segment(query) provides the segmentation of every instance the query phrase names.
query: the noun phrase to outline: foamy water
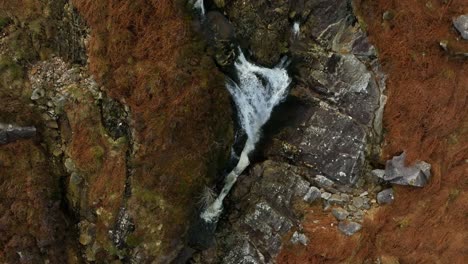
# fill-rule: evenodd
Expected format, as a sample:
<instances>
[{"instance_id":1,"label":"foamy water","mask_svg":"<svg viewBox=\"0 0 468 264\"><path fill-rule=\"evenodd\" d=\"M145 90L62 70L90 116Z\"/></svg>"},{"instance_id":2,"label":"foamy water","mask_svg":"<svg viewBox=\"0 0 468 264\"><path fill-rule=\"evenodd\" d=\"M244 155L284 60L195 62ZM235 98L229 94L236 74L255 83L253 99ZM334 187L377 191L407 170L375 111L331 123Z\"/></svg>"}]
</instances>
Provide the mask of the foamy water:
<instances>
[{"instance_id":1,"label":"foamy water","mask_svg":"<svg viewBox=\"0 0 468 264\"><path fill-rule=\"evenodd\" d=\"M286 58L282 59L278 65L272 69L258 66L248 61L241 50L235 64L235 68L238 76L238 82L228 79L226 86L235 102L241 125L247 136L247 140L240 156L239 162L236 166L228 175L225 180L225 184L221 192L214 202L205 209L201 214L201 218L208 222L216 222L221 214L223 201L237 180L238 176L247 168L250 163L248 155L255 149L255 145L260 139L262 126L269 120L273 108L281 102L287 95L288 86L290 85L291 79L286 70L287 65Z\"/></svg>"}]
</instances>

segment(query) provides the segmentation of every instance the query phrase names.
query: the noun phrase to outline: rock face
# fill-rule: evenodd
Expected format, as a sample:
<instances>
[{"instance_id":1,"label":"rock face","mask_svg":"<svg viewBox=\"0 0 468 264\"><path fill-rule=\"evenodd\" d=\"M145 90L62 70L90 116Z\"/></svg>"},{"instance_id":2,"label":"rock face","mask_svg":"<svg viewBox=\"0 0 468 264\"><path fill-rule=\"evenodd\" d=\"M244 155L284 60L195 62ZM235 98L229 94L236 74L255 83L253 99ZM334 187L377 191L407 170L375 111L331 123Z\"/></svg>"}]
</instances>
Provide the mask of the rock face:
<instances>
[{"instance_id":1,"label":"rock face","mask_svg":"<svg viewBox=\"0 0 468 264\"><path fill-rule=\"evenodd\" d=\"M252 261L273 262L281 247L283 236L293 229L299 227L300 211L294 209L295 207L306 203L304 199L309 192L310 184L302 178L300 169L294 166L270 161L266 161L252 168L251 173L243 178L242 184L232 193L232 209L224 228L219 231L216 236L218 242L217 251L209 250L202 254L202 263L248 263ZM306 239L298 237L298 242Z\"/></svg>"},{"instance_id":2,"label":"rock face","mask_svg":"<svg viewBox=\"0 0 468 264\"><path fill-rule=\"evenodd\" d=\"M261 156L267 160L254 167L240 178L227 205L227 215L218 228L216 235L216 246L195 255L194 260L200 263L274 263L276 256L282 247L282 238L288 234L292 235L291 242L303 244L300 240L302 214L307 206L323 201L326 206L349 205L353 212L352 218L362 219L363 212L371 207L369 197L357 197L355 203L346 192L341 194L339 190L349 191L349 187L359 181L365 173L366 159L375 154L372 144L380 142L382 110L386 99L383 93L385 87L373 47L369 43L346 1L291 1L276 1L270 4L265 1L246 2L233 0L228 2L223 9L234 28L241 47L250 50L253 61L268 66L275 65L282 55L289 52L293 61L292 69L296 82L292 87L289 99L281 106L265 129L265 142L259 145ZM350 235L361 229L360 224L353 222L343 222L342 231ZM300 21L302 35L291 36L292 21ZM349 215L337 214L344 221Z\"/></svg>"},{"instance_id":3,"label":"rock face","mask_svg":"<svg viewBox=\"0 0 468 264\"><path fill-rule=\"evenodd\" d=\"M295 83L291 88L291 96L265 130L265 139L257 154L261 161L242 177L227 205L228 213L221 222L216 234L216 246L195 255L202 263L273 263L285 241L304 246L310 242L301 225L304 209L323 203L327 206L354 204L353 218L370 206L367 198L352 200L348 194L338 192L358 182L365 169L366 159L375 153L372 144L379 141L384 84L373 49L356 20L347 1L214 1L207 13L203 31L207 37L207 44L193 31L182 1L99 1L83 0L11 1L0 2L0 101L0 122L18 126L0 132L0 166L5 175L0 179L2 216L0 220L0 262L51 263L103 262L166 263L173 261L184 246L191 218L196 213L197 199L205 185L212 186L228 158L233 138L232 111L222 72L217 67L227 70L237 56L234 43L251 52L250 58L258 64L273 66L287 53L290 57ZM292 22L301 23L301 33L292 38ZM357 225L351 225L346 232L357 232ZM341 214L340 219L352 218ZM36 140L26 140L34 135Z\"/></svg>"}]
</instances>

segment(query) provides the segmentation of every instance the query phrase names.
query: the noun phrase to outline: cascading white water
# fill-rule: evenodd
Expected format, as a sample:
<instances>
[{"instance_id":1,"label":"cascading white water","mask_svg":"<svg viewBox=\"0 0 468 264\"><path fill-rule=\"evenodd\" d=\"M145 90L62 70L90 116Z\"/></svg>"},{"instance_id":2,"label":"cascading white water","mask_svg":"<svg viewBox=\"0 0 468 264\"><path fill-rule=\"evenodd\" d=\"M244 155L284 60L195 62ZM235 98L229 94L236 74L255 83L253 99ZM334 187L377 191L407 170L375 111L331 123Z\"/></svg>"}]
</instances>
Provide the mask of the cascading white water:
<instances>
[{"instance_id":1,"label":"cascading white water","mask_svg":"<svg viewBox=\"0 0 468 264\"><path fill-rule=\"evenodd\" d=\"M296 39L299 36L300 32L300 23L301 22L298 21L294 22L292 29L293 33L293 35Z\"/></svg>"},{"instance_id":2,"label":"cascading white water","mask_svg":"<svg viewBox=\"0 0 468 264\"><path fill-rule=\"evenodd\" d=\"M201 214L201 218L210 223L217 221L222 211L222 205L223 201L237 180L238 176L243 172L250 163L248 156L254 149L256 144L260 138L261 128L269 119L273 108L281 102L287 96L287 89L291 81L286 69L287 65L285 57L276 67L271 69L258 66L250 62L245 57L241 50L235 64L235 68L238 76L238 83L232 80L228 80L226 85L236 105L241 125L247 136L247 140L240 156L239 162L236 166L227 176L225 180L225 184L221 192L214 202L205 209Z\"/></svg>"},{"instance_id":3,"label":"cascading white water","mask_svg":"<svg viewBox=\"0 0 468 264\"><path fill-rule=\"evenodd\" d=\"M194 8L199 10L203 18L205 14L204 0L193 0L195 1L194 4Z\"/></svg>"}]
</instances>

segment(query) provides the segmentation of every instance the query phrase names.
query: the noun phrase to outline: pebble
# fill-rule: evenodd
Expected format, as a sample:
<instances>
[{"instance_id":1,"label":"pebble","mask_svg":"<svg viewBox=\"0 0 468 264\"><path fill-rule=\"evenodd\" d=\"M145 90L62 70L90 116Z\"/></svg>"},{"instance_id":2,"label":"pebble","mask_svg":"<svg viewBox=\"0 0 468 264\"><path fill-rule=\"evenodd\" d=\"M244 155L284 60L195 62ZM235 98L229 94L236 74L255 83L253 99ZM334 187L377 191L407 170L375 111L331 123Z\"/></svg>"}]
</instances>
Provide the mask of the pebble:
<instances>
[{"instance_id":1,"label":"pebble","mask_svg":"<svg viewBox=\"0 0 468 264\"><path fill-rule=\"evenodd\" d=\"M465 40L468 40L468 14L466 14L458 17L453 20L453 24L458 31Z\"/></svg>"},{"instance_id":2,"label":"pebble","mask_svg":"<svg viewBox=\"0 0 468 264\"><path fill-rule=\"evenodd\" d=\"M312 186L313 187L310 187L307 193L304 197L303 200L309 203L311 203L315 201L320 198L322 194L321 194L320 190L316 187Z\"/></svg>"},{"instance_id":3,"label":"pebble","mask_svg":"<svg viewBox=\"0 0 468 264\"><path fill-rule=\"evenodd\" d=\"M394 200L394 194L393 189L389 188L382 191L377 194L377 202L380 204L391 204Z\"/></svg>"},{"instance_id":4,"label":"pebble","mask_svg":"<svg viewBox=\"0 0 468 264\"><path fill-rule=\"evenodd\" d=\"M332 211L333 216L338 220L341 221L345 220L349 215L349 212L342 208L333 208Z\"/></svg>"},{"instance_id":5,"label":"pebble","mask_svg":"<svg viewBox=\"0 0 468 264\"><path fill-rule=\"evenodd\" d=\"M342 197L341 195L337 194L333 194L328 200L331 204L335 204L342 205L346 202L345 201Z\"/></svg>"},{"instance_id":6,"label":"pebble","mask_svg":"<svg viewBox=\"0 0 468 264\"><path fill-rule=\"evenodd\" d=\"M365 201L362 197L354 197L353 200L353 204L356 208L361 209L359 208L363 208Z\"/></svg>"},{"instance_id":7,"label":"pebble","mask_svg":"<svg viewBox=\"0 0 468 264\"><path fill-rule=\"evenodd\" d=\"M354 234L362 229L362 225L358 223L350 221L343 221L338 224L338 229L343 233L348 236L350 236Z\"/></svg>"},{"instance_id":8,"label":"pebble","mask_svg":"<svg viewBox=\"0 0 468 264\"><path fill-rule=\"evenodd\" d=\"M331 199L329 198L333 195L332 194L327 192L323 192L321 195L321 198L325 200Z\"/></svg>"},{"instance_id":9,"label":"pebble","mask_svg":"<svg viewBox=\"0 0 468 264\"><path fill-rule=\"evenodd\" d=\"M293 235L290 241L291 241L292 244L297 244L299 243L305 246L306 246L309 240L308 239L305 235L296 231Z\"/></svg>"}]
</instances>

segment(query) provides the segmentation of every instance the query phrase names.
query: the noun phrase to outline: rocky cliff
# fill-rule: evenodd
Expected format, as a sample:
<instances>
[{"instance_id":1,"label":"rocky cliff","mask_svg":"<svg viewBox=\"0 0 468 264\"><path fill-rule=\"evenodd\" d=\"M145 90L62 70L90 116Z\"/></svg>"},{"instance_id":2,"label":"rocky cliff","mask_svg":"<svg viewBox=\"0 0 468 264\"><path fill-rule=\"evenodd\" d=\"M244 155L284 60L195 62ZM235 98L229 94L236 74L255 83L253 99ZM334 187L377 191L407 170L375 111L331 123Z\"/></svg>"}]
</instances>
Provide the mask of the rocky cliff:
<instances>
[{"instance_id":1,"label":"rocky cliff","mask_svg":"<svg viewBox=\"0 0 468 264\"><path fill-rule=\"evenodd\" d=\"M100 1L82 0L0 0L0 251L0 263L434 263L462 263L466 257L467 182L463 178L467 171L467 42L463 37L463 14L468 14L468 6L460 1L425 1L421 2L324 0L209 0L201 1L167 0ZM250 163L224 202L224 211L215 226L200 226L200 209L221 189L226 173L233 168L246 137L225 83L239 81L234 65L241 51L258 67L273 68L285 57L291 82L286 99L274 110L250 159ZM412 179L425 176L422 188L397 184L418 185Z\"/></svg>"}]
</instances>

